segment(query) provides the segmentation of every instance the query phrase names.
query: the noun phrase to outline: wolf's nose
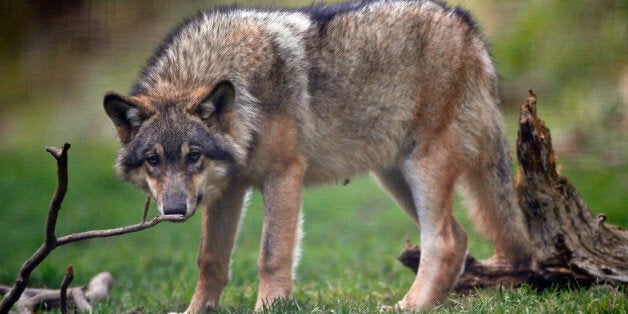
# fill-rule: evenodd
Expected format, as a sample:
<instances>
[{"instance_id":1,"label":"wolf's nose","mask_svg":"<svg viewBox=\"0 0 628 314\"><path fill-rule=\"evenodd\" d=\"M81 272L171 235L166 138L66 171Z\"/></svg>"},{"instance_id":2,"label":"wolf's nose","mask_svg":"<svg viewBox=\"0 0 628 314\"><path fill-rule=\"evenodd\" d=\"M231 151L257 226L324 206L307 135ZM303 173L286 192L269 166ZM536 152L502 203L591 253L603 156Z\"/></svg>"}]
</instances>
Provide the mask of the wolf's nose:
<instances>
[{"instance_id":1,"label":"wolf's nose","mask_svg":"<svg viewBox=\"0 0 628 314\"><path fill-rule=\"evenodd\" d=\"M166 207L164 207L163 212L164 210L164 215L185 215L186 213L186 206L184 205L185 206Z\"/></svg>"}]
</instances>

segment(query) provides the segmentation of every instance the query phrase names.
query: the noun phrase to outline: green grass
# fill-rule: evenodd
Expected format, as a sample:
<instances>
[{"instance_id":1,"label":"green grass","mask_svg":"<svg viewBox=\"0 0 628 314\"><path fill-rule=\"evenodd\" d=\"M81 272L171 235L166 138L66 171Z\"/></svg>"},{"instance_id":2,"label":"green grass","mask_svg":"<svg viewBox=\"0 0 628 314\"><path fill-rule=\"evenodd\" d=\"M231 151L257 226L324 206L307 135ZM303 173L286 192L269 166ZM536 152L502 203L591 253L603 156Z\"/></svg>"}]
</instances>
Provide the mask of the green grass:
<instances>
[{"instance_id":1,"label":"green grass","mask_svg":"<svg viewBox=\"0 0 628 314\"><path fill-rule=\"evenodd\" d=\"M408 289L413 279L413 274L394 259L404 248L406 239L418 242L418 230L406 216L369 177L356 177L346 187L340 183L306 190L304 194L305 233L302 257L298 269L294 297L278 305L271 313L300 312L342 313L377 312L379 306L397 302ZM181 311L185 308L193 292L197 274L195 262L199 243L200 217L199 213L184 223L174 224L166 223L142 232L108 239L94 239L61 247L54 251L31 276L30 286L57 287L62 278L66 265L73 264L76 275L75 284L84 284L98 272L109 271L114 275L115 282L110 298L97 306L97 313L119 313L140 305L145 306L147 312ZM48 202L55 185L54 159L41 150L11 150L0 153L0 170L3 174L0 186L3 204L0 209L0 252L0 282L12 282L21 263L41 244ZM92 229L108 228L139 222L145 196L136 189L114 178L110 164L114 158L116 147L112 144L97 145L79 142L70 149L70 187L58 223L58 235ZM612 290L553 291L536 294L528 288L514 290L492 291L479 291L466 296L452 295L448 301L435 308L432 312L611 312L624 313L628 305L625 296ZM227 313L249 312L254 306L258 284L256 266L263 213L260 194L256 192L252 196L234 255L232 280L223 294L221 311ZM582 194L591 199L595 207L602 207L611 221L626 226L625 204L626 192L615 184L626 170L582 169L575 168L564 172L576 178L575 185L583 189ZM480 257L490 256L492 248L473 233L464 211L457 205L455 215L470 233L470 251Z\"/></svg>"}]
</instances>

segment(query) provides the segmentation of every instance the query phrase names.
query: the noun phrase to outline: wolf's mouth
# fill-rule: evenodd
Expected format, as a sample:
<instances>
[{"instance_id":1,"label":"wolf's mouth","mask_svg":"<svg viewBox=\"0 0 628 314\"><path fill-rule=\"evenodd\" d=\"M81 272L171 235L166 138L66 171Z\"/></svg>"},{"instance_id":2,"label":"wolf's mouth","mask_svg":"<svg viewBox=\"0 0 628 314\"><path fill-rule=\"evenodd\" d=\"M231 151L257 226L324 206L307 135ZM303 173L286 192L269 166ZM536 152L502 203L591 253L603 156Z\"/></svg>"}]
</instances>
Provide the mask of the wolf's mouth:
<instances>
[{"instance_id":1,"label":"wolf's mouth","mask_svg":"<svg viewBox=\"0 0 628 314\"><path fill-rule=\"evenodd\" d=\"M197 195L196 206L198 206L202 200L203 195L204 194L200 193Z\"/></svg>"}]
</instances>

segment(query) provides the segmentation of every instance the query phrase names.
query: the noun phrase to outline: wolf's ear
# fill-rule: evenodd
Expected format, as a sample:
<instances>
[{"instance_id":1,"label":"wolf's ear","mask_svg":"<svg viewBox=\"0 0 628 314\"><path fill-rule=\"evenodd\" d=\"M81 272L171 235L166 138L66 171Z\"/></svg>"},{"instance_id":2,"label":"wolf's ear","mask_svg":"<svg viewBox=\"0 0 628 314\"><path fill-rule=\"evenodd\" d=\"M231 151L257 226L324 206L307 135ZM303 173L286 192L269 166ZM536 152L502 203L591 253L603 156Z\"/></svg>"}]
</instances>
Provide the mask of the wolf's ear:
<instances>
[{"instance_id":1,"label":"wolf's ear","mask_svg":"<svg viewBox=\"0 0 628 314\"><path fill-rule=\"evenodd\" d=\"M113 122L116 128L120 142L123 144L127 144L137 132L142 124L149 116L140 106L129 99L113 92L106 92L103 103L107 114Z\"/></svg>"},{"instance_id":2,"label":"wolf's ear","mask_svg":"<svg viewBox=\"0 0 628 314\"><path fill-rule=\"evenodd\" d=\"M228 81L222 81L215 85L214 89L199 103L194 107L192 109L193 113L200 117L204 122L209 124L214 123L219 123L220 126L226 126L228 121L227 115L233 108L235 97L235 89L232 83Z\"/></svg>"}]
</instances>

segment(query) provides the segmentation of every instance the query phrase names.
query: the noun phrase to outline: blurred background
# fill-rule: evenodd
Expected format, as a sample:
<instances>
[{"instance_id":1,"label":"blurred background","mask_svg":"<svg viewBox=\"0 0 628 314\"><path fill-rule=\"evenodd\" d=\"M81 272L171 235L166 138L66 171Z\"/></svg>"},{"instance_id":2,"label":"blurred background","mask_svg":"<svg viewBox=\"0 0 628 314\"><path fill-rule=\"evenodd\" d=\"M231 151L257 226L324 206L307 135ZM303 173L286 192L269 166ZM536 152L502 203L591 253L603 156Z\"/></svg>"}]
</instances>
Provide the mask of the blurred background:
<instances>
[{"instance_id":1,"label":"blurred background","mask_svg":"<svg viewBox=\"0 0 628 314\"><path fill-rule=\"evenodd\" d=\"M112 127L102 114L101 99L106 90L126 92L149 55L169 30L184 18L204 8L228 3L232 1L37 1L7 1L0 2L0 131L1 149L31 144L82 140L111 142ZM579 158L583 161L613 166L625 163L628 122L628 72L627 57L628 3L619 0L531 1L480 1L469 0L449 3L468 8L481 26L497 63L502 79L503 103L506 111L515 110L531 88L538 94L542 111L554 134L561 159ZM311 1L239 1L244 5L271 6L299 6L309 4Z\"/></svg>"},{"instance_id":2,"label":"blurred background","mask_svg":"<svg viewBox=\"0 0 628 314\"><path fill-rule=\"evenodd\" d=\"M146 60L168 31L185 18L200 10L233 1L92 1L2 0L0 4L0 239L0 282L11 282L20 264L40 244L47 205L55 184L54 160L44 152L44 147L70 142L70 188L59 225L59 234L132 223L139 219L144 197L138 190L114 178L112 166L118 146L113 126L102 108L102 97L107 90L127 93ZM532 88L538 96L540 116L551 130L562 171L573 183L595 213L605 212L611 222L628 228L628 37L628 2L624 0L523 1L519 0L457 0L448 4L466 7L475 17L489 43L501 77L503 106L512 152L516 137L518 107ZM131 237L129 241L114 241L117 252L128 252L135 258L142 245L158 237L160 246L175 248L189 242L192 270L198 235L197 229L178 226ZM352 194L339 194L321 207L344 201L348 210L354 211L350 204L366 208L395 206L367 179L359 179ZM94 258L109 259L101 243L94 249L88 242L65 252L76 263L91 264L80 258L83 248ZM36 281L56 280L66 257L59 257L34 275ZM242 5L293 7L311 4L310 1L239 1ZM309 196L311 207L329 191L318 189ZM253 231L251 241L253 250L257 245L260 231ZM107 261L108 268L124 268L124 263ZM311 226L308 232L316 234L317 226ZM253 215L261 216L258 208Z\"/></svg>"}]
</instances>

